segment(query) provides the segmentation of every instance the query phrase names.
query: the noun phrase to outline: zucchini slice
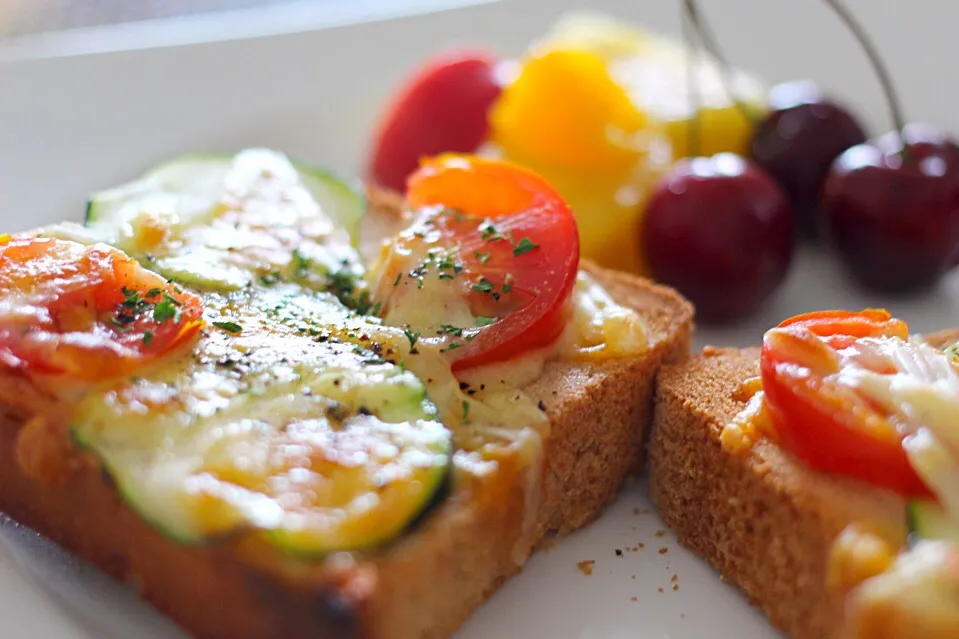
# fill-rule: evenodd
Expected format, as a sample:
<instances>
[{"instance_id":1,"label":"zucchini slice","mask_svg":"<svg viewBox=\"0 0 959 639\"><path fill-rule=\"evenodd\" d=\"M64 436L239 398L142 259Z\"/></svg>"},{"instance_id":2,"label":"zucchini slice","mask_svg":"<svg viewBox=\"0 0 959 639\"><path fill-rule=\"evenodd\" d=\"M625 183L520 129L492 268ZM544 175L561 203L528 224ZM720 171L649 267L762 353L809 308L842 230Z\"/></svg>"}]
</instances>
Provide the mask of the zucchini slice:
<instances>
[{"instance_id":1,"label":"zucchini slice","mask_svg":"<svg viewBox=\"0 0 959 639\"><path fill-rule=\"evenodd\" d=\"M326 288L332 275L346 266L350 272L362 271L356 249L366 202L361 194L325 170L289 160L284 154L267 149L248 149L236 154L196 154L179 157L161 164L134 181L93 195L88 202L85 225L98 235L166 277L200 289L219 292L235 290L263 281L300 277L315 288Z\"/></svg>"},{"instance_id":2,"label":"zucchini slice","mask_svg":"<svg viewBox=\"0 0 959 639\"><path fill-rule=\"evenodd\" d=\"M453 449L451 432L441 424L420 380L409 372L348 343L338 341L321 328L324 321L334 325L345 310L329 297L256 291L252 294L207 296L208 321L229 319L240 331L209 330L191 355L83 400L72 424L73 439L99 459L126 502L157 529L182 544L206 544L245 531L290 555L308 559L334 552L373 549L396 539L436 502L449 477ZM301 331L304 318L310 318L314 331Z\"/></svg>"},{"instance_id":3,"label":"zucchini slice","mask_svg":"<svg viewBox=\"0 0 959 639\"><path fill-rule=\"evenodd\" d=\"M951 518L935 500L912 500L908 505L907 510L908 526L911 533L920 539L943 540L959 543L959 521Z\"/></svg>"}]
</instances>

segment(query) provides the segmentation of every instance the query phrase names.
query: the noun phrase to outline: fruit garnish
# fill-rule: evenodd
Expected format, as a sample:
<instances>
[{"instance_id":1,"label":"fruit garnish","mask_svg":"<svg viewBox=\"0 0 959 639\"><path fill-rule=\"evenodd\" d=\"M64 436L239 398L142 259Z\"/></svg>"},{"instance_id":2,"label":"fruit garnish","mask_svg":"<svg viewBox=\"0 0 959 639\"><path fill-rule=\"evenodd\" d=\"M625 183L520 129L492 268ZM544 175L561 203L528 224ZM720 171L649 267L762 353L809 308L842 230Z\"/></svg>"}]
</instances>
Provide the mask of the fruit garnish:
<instances>
[{"instance_id":1,"label":"fruit garnish","mask_svg":"<svg viewBox=\"0 0 959 639\"><path fill-rule=\"evenodd\" d=\"M470 51L450 51L429 60L411 77L404 82L402 91L385 112L377 128L368 172L372 180L387 188L402 191L407 177L416 170L422 158L444 152L472 153L488 138L488 112L501 90L496 71L497 58L487 53Z\"/></svg>"},{"instance_id":2,"label":"fruit garnish","mask_svg":"<svg viewBox=\"0 0 959 639\"><path fill-rule=\"evenodd\" d=\"M387 323L407 327L411 344L420 339L442 338L446 355L455 371L510 359L522 353L551 345L565 329L569 299L578 273L579 247L575 221L568 205L546 181L531 171L508 162L457 155L444 155L426 160L409 181L406 204L418 216L412 225L391 240L374 270L373 298Z\"/></svg>"},{"instance_id":3,"label":"fruit garnish","mask_svg":"<svg viewBox=\"0 0 959 639\"><path fill-rule=\"evenodd\" d=\"M636 137L648 124L647 118L635 105L625 90L610 76L606 61L599 55L583 49L536 50L523 63L515 80L505 88L491 111L491 139L509 159L534 165L556 165L585 170L619 169L636 163L644 151L642 141Z\"/></svg>"},{"instance_id":4,"label":"fruit garnish","mask_svg":"<svg viewBox=\"0 0 959 639\"><path fill-rule=\"evenodd\" d=\"M641 234L643 250L652 275L659 281L677 289L693 303L700 322L716 324L732 322L751 316L781 283L792 260L794 239L791 206L784 192L771 177L746 158L732 153L722 153L709 156L700 155L703 127L702 120L695 118L689 122L687 136L693 157L680 160L664 176L651 195L645 213ZM687 47L691 52L698 37L700 48L707 46L703 26L694 0L685 0L684 33ZM691 100L696 106L698 83L692 71L691 53L687 78ZM752 112L731 93L729 97L746 116Z\"/></svg>"},{"instance_id":5,"label":"fruit garnish","mask_svg":"<svg viewBox=\"0 0 959 639\"><path fill-rule=\"evenodd\" d=\"M698 320L708 323L721 323L739 320L753 314L783 281L793 257L794 235L791 208L785 193L774 180L745 158L732 154L719 154L709 158L699 157L679 161L665 176L652 195L646 210L643 228L644 250L653 275L659 281L674 287L694 303Z\"/></svg>"},{"instance_id":6,"label":"fruit garnish","mask_svg":"<svg viewBox=\"0 0 959 639\"><path fill-rule=\"evenodd\" d=\"M823 185L833 160L848 148L866 141L866 135L861 125L845 108L832 99L825 96L812 81L796 81L783 83L772 88L769 94L770 111L757 125L749 150L751 159L779 182L792 200L799 228L811 236L815 231L815 215Z\"/></svg>"},{"instance_id":7,"label":"fruit garnish","mask_svg":"<svg viewBox=\"0 0 959 639\"><path fill-rule=\"evenodd\" d=\"M825 233L837 250L848 270L860 283L872 289L887 292L911 292L933 286L952 265L959 254L959 146L932 127L912 124L903 128L902 132L891 132L869 143L852 147L834 162L824 188L821 211Z\"/></svg>"},{"instance_id":8,"label":"fruit garnish","mask_svg":"<svg viewBox=\"0 0 959 639\"><path fill-rule=\"evenodd\" d=\"M959 254L959 145L932 125L905 124L899 99L885 66L868 38L854 19L836 0L825 0L852 32L866 53L883 87L895 127L893 131L871 141L851 147L836 159L831 166L822 194L821 211L823 227L831 243L838 251L849 272L863 285L871 289L888 292L913 292L932 286L954 265Z\"/></svg>"}]
</instances>

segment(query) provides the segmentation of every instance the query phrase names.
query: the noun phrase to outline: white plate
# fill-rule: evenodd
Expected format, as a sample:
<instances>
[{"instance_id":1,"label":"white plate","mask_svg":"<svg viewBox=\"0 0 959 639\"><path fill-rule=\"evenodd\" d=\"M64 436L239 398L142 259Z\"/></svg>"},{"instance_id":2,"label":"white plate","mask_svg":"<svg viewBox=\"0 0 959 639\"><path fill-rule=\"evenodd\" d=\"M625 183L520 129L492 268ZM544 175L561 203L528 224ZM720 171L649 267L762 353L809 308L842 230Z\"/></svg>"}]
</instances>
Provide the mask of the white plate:
<instances>
[{"instance_id":1,"label":"white plate","mask_svg":"<svg viewBox=\"0 0 959 639\"><path fill-rule=\"evenodd\" d=\"M354 0L332 10L329 3L294 5L288 12L247 12L220 22L205 18L124 30L112 28L0 44L0 225L5 232L81 215L86 194L134 176L155 161L183 151L265 145L351 173L358 168L377 109L403 72L426 54L454 43L489 43L499 51L514 53L543 31L560 10L582 4L571 0L419 0L405 5L421 10L443 3L461 8L370 22L378 2ZM649 508L643 484L627 487L621 499L598 522L539 555L474 615L455 639L529 636L559 639L771 638L779 636L747 602L703 563L679 547ZM101 575L8 520L0 522L0 611L4 639L183 639L171 624ZM856 50L821 6L785 1L728 0L712 18L733 59L747 64L772 81L805 75L816 78L854 104L871 124L885 128L884 111ZM946 0L917 0L898 13L862 1L852 2L890 59L912 116L959 129L957 83L937 82L914 70L926 59L947 60L952 41L949 31L959 20L959 4ZM816 308L886 305L920 332L959 324L959 282L952 276L935 292L914 300L885 300L860 294L841 277L831 257L804 249L785 287L759 318L732 330L700 332L696 344L746 345L756 343L765 328L787 315ZM676 33L677 1L610 1L585 3ZM595 560L590 577L577 568L584 560Z\"/></svg>"}]
</instances>

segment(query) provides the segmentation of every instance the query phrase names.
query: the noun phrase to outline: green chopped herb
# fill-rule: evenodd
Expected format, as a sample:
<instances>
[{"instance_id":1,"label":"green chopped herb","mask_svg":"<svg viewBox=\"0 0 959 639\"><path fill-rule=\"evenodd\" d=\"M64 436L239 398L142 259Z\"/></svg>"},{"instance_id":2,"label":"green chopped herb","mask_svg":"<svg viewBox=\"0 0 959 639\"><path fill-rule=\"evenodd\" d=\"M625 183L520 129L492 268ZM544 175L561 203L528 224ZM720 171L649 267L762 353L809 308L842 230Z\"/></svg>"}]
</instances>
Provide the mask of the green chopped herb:
<instances>
[{"instance_id":1,"label":"green chopped herb","mask_svg":"<svg viewBox=\"0 0 959 639\"><path fill-rule=\"evenodd\" d=\"M503 294L508 293L512 290L512 286L513 278L512 274L508 273L505 277L503 287L502 285L502 290Z\"/></svg>"},{"instance_id":2,"label":"green chopped herb","mask_svg":"<svg viewBox=\"0 0 959 639\"><path fill-rule=\"evenodd\" d=\"M281 274L277 269L271 272L260 276L260 282L268 287L277 283L281 280Z\"/></svg>"},{"instance_id":3,"label":"green chopped herb","mask_svg":"<svg viewBox=\"0 0 959 639\"><path fill-rule=\"evenodd\" d=\"M449 324L442 324L440 333L443 333L455 336L461 336L463 332L463 329Z\"/></svg>"},{"instance_id":4,"label":"green chopped herb","mask_svg":"<svg viewBox=\"0 0 959 639\"><path fill-rule=\"evenodd\" d=\"M303 255L298 249L293 249L291 256L291 262L295 275L299 276L303 276L306 272L310 270L313 263L311 259Z\"/></svg>"},{"instance_id":5,"label":"green chopped herb","mask_svg":"<svg viewBox=\"0 0 959 639\"><path fill-rule=\"evenodd\" d=\"M481 239L482 239L488 242L492 242L505 239L505 238L491 223L487 223L480 229L481 233Z\"/></svg>"},{"instance_id":6,"label":"green chopped herb","mask_svg":"<svg viewBox=\"0 0 959 639\"><path fill-rule=\"evenodd\" d=\"M492 283L488 280L482 277L479 282L471 286L471 289L475 291L484 293L488 293L492 291L493 287Z\"/></svg>"},{"instance_id":7,"label":"green chopped herb","mask_svg":"<svg viewBox=\"0 0 959 639\"><path fill-rule=\"evenodd\" d=\"M378 316L382 308L382 304L378 302L371 308L370 313L371 315Z\"/></svg>"},{"instance_id":8,"label":"green chopped herb","mask_svg":"<svg viewBox=\"0 0 959 639\"><path fill-rule=\"evenodd\" d=\"M394 287L398 286L400 282L402 277L402 273L398 273L394 281L393 285Z\"/></svg>"},{"instance_id":9,"label":"green chopped herb","mask_svg":"<svg viewBox=\"0 0 959 639\"><path fill-rule=\"evenodd\" d=\"M955 361L959 361L959 341L958 343L953 344L945 349L945 353L951 360Z\"/></svg>"},{"instance_id":10,"label":"green chopped herb","mask_svg":"<svg viewBox=\"0 0 959 639\"><path fill-rule=\"evenodd\" d=\"M180 310L176 304L168 299L165 299L155 305L153 311L153 319L156 321L161 323L172 319L175 324L180 321Z\"/></svg>"},{"instance_id":11,"label":"green chopped herb","mask_svg":"<svg viewBox=\"0 0 959 639\"><path fill-rule=\"evenodd\" d=\"M448 270L456 268L457 264L453 258L449 254L445 254L437 263L437 268L441 270Z\"/></svg>"},{"instance_id":12,"label":"green chopped herb","mask_svg":"<svg viewBox=\"0 0 959 639\"><path fill-rule=\"evenodd\" d=\"M531 241L528 237L523 237L519 243L514 246L513 252L514 256L518 257L531 251L539 247L539 246Z\"/></svg>"},{"instance_id":13,"label":"green chopped herb","mask_svg":"<svg viewBox=\"0 0 959 639\"><path fill-rule=\"evenodd\" d=\"M408 340L409 340L411 349L414 348L416 343L420 337L420 333L417 331L412 331L408 329L404 329L404 333Z\"/></svg>"},{"instance_id":14,"label":"green chopped herb","mask_svg":"<svg viewBox=\"0 0 959 639\"><path fill-rule=\"evenodd\" d=\"M456 209L447 209L442 210L442 215L448 217L453 217L455 222L462 222L466 219L464 214L460 211Z\"/></svg>"},{"instance_id":15,"label":"green chopped herb","mask_svg":"<svg viewBox=\"0 0 959 639\"><path fill-rule=\"evenodd\" d=\"M464 399L462 402L462 418L463 422L469 422L470 405L471 407L470 402Z\"/></svg>"},{"instance_id":16,"label":"green chopped herb","mask_svg":"<svg viewBox=\"0 0 959 639\"><path fill-rule=\"evenodd\" d=\"M446 352L451 351L457 348L464 346L464 342L451 342L445 348L441 349L441 352Z\"/></svg>"},{"instance_id":17,"label":"green chopped herb","mask_svg":"<svg viewBox=\"0 0 959 639\"><path fill-rule=\"evenodd\" d=\"M495 322L495 318L483 316L478 316L475 318L477 327L484 327L492 324Z\"/></svg>"},{"instance_id":18,"label":"green chopped herb","mask_svg":"<svg viewBox=\"0 0 959 639\"><path fill-rule=\"evenodd\" d=\"M160 296L162 291L158 288L152 288L147 292L145 297L149 299L150 298L152 298Z\"/></svg>"},{"instance_id":19,"label":"green chopped herb","mask_svg":"<svg viewBox=\"0 0 959 639\"><path fill-rule=\"evenodd\" d=\"M445 273L441 272L440 274L439 272L439 279L444 280L450 280L455 279L455 275L449 273Z\"/></svg>"},{"instance_id":20,"label":"green chopped herb","mask_svg":"<svg viewBox=\"0 0 959 639\"><path fill-rule=\"evenodd\" d=\"M485 265L489 259L491 255L489 252L482 253L479 251L474 251L474 255L480 263Z\"/></svg>"},{"instance_id":21,"label":"green chopped herb","mask_svg":"<svg viewBox=\"0 0 959 639\"><path fill-rule=\"evenodd\" d=\"M153 339L154 335L151 331L145 331L142 339L144 346L150 346Z\"/></svg>"},{"instance_id":22,"label":"green chopped herb","mask_svg":"<svg viewBox=\"0 0 959 639\"><path fill-rule=\"evenodd\" d=\"M214 322L211 324L215 327L225 331L232 334L238 334L242 332L242 327L237 323L230 321L222 321L220 322Z\"/></svg>"}]
</instances>

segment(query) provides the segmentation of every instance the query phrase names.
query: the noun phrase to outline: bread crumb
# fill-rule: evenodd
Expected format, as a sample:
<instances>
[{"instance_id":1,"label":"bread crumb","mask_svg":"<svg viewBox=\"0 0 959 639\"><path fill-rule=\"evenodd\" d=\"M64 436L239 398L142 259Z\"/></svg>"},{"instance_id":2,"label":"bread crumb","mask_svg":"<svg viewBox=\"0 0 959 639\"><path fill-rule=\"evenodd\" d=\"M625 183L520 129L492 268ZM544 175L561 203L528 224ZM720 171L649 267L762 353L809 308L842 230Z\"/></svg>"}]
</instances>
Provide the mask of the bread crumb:
<instances>
[{"instance_id":1,"label":"bread crumb","mask_svg":"<svg viewBox=\"0 0 959 639\"><path fill-rule=\"evenodd\" d=\"M667 553L668 552L668 548L666 547L661 547L658 551L659 554L663 555Z\"/></svg>"},{"instance_id":2,"label":"bread crumb","mask_svg":"<svg viewBox=\"0 0 959 639\"><path fill-rule=\"evenodd\" d=\"M543 551L548 551L554 548L557 544L556 538L548 537L543 540L540 545L540 549Z\"/></svg>"},{"instance_id":3,"label":"bread crumb","mask_svg":"<svg viewBox=\"0 0 959 639\"><path fill-rule=\"evenodd\" d=\"M634 573L632 576L631 574L631 579L635 580L637 577Z\"/></svg>"},{"instance_id":4,"label":"bread crumb","mask_svg":"<svg viewBox=\"0 0 959 639\"><path fill-rule=\"evenodd\" d=\"M661 529L656 531L654 536L658 538L660 538L664 537L667 533L667 531L663 529Z\"/></svg>"},{"instance_id":5,"label":"bread crumb","mask_svg":"<svg viewBox=\"0 0 959 639\"><path fill-rule=\"evenodd\" d=\"M632 596L634 597L631 597L631 601L634 602L638 601L638 598L636 596Z\"/></svg>"},{"instance_id":6,"label":"bread crumb","mask_svg":"<svg viewBox=\"0 0 959 639\"><path fill-rule=\"evenodd\" d=\"M622 550L617 548L617 549L614 550L614 552L617 557L621 557L623 556L623 552Z\"/></svg>"},{"instance_id":7,"label":"bread crumb","mask_svg":"<svg viewBox=\"0 0 959 639\"><path fill-rule=\"evenodd\" d=\"M673 575L670 581L672 582L670 583L676 583L678 580L678 574L673 574Z\"/></svg>"},{"instance_id":8,"label":"bread crumb","mask_svg":"<svg viewBox=\"0 0 959 639\"><path fill-rule=\"evenodd\" d=\"M577 566L582 573L588 576L592 574L593 570L592 568L595 563L595 560L584 560L577 563Z\"/></svg>"},{"instance_id":9,"label":"bread crumb","mask_svg":"<svg viewBox=\"0 0 959 639\"><path fill-rule=\"evenodd\" d=\"M633 515L641 515L648 514L652 511L651 510L647 508L641 508L635 507L637 508L633 508Z\"/></svg>"},{"instance_id":10,"label":"bread crumb","mask_svg":"<svg viewBox=\"0 0 959 639\"><path fill-rule=\"evenodd\" d=\"M637 550L645 548L645 544L643 542L639 542L636 547Z\"/></svg>"},{"instance_id":11,"label":"bread crumb","mask_svg":"<svg viewBox=\"0 0 959 639\"><path fill-rule=\"evenodd\" d=\"M658 592L660 593L664 593L664 590L661 586L659 589L658 587Z\"/></svg>"},{"instance_id":12,"label":"bread crumb","mask_svg":"<svg viewBox=\"0 0 959 639\"><path fill-rule=\"evenodd\" d=\"M679 589L679 588L678 584L673 584L672 589L674 591L678 591Z\"/></svg>"}]
</instances>

